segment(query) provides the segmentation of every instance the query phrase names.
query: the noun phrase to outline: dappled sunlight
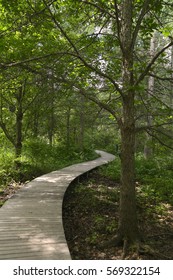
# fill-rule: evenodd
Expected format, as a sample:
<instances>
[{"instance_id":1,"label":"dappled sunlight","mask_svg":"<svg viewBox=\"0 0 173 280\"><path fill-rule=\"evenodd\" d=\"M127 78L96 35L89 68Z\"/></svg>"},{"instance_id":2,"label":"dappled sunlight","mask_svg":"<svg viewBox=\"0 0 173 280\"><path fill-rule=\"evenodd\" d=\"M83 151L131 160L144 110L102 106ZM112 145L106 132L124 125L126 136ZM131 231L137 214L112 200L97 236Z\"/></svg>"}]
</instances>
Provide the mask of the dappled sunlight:
<instances>
[{"instance_id":1,"label":"dappled sunlight","mask_svg":"<svg viewBox=\"0 0 173 280\"><path fill-rule=\"evenodd\" d=\"M64 233L60 230L59 232L58 229L53 232L51 232L51 230L46 233L47 232L41 231L39 228L35 228L37 232L27 232L19 234L20 239L25 241L26 246L29 246L31 252L38 252L41 258L46 258L47 255L52 256L52 257L58 255L65 254L69 255L69 251L66 242L64 235Z\"/></svg>"},{"instance_id":2,"label":"dappled sunlight","mask_svg":"<svg viewBox=\"0 0 173 280\"><path fill-rule=\"evenodd\" d=\"M50 175L46 175L45 177L45 175L41 177L39 177L35 179L34 178L34 182L38 182L45 183L43 182L50 183L55 183L64 182L64 180L65 180L69 181L74 179L74 175L72 174L61 173L56 176L52 173Z\"/></svg>"}]
</instances>

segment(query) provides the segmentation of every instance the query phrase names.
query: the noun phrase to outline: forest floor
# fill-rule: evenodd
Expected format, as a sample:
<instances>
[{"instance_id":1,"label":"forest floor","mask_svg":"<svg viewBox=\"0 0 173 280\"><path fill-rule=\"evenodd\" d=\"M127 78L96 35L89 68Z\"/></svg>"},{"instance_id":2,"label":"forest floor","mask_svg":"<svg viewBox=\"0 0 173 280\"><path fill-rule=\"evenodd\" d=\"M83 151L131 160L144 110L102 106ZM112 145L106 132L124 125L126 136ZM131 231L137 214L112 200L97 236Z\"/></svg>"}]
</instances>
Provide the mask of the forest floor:
<instances>
[{"instance_id":1,"label":"forest floor","mask_svg":"<svg viewBox=\"0 0 173 280\"><path fill-rule=\"evenodd\" d=\"M122 247L114 247L114 246L107 248L106 243L116 235L118 223L119 193L120 187L119 183L99 173L100 171L96 170L89 175L89 180L83 179L81 183L73 183L66 192L63 208L63 216L65 232L72 258L73 259L86 260L102 260L107 259L111 260L122 259ZM128 255L127 259L160 260L173 260L173 206L166 203L159 203L155 200L145 196L140 189L140 185L138 182L137 187L137 206L139 227L142 234L141 237L141 248L137 257L132 254Z\"/></svg>"},{"instance_id":2,"label":"forest floor","mask_svg":"<svg viewBox=\"0 0 173 280\"><path fill-rule=\"evenodd\" d=\"M25 184L23 183L15 182L13 179L7 186L7 187L0 188L0 207L10 198Z\"/></svg>"}]
</instances>

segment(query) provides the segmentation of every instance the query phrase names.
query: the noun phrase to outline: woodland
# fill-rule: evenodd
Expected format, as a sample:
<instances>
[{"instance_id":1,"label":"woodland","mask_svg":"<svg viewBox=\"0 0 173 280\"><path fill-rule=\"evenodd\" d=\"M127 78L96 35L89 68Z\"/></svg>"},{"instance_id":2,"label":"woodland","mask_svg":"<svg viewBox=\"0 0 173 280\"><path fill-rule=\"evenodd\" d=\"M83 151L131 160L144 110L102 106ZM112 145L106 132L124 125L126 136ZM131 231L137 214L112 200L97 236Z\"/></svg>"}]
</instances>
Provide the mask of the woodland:
<instances>
[{"instance_id":1,"label":"woodland","mask_svg":"<svg viewBox=\"0 0 173 280\"><path fill-rule=\"evenodd\" d=\"M0 176L0 207L23 184L42 174L76 163L96 158L95 149L101 149L116 155L115 161L93 173L89 179L70 189L65 199L64 210L65 227L70 246L75 258L127 258L138 259L142 258L173 259L173 108L173 0L25 0L0 0ZM77 231L71 236L74 220L80 224L80 218L83 222L83 226L93 228L92 233L76 226L77 230L82 233L76 242ZM94 209L91 216L88 207ZM83 238L83 231L88 234ZM102 248L98 248L100 243Z\"/></svg>"}]
</instances>

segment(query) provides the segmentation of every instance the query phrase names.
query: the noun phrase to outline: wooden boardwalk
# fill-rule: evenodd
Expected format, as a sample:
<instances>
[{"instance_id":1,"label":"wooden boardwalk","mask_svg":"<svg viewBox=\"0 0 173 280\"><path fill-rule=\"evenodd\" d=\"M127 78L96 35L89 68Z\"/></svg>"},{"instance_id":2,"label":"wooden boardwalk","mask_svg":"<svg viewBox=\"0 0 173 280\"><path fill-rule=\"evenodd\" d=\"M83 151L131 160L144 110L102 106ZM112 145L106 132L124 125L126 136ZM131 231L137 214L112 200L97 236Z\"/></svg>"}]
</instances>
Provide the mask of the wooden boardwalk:
<instances>
[{"instance_id":1,"label":"wooden boardwalk","mask_svg":"<svg viewBox=\"0 0 173 280\"><path fill-rule=\"evenodd\" d=\"M114 159L114 156L105 152L97 151L101 157L95 160L69 166L58 171L55 171L37 178L25 185L10 199L0 209L0 260L13 260L17 259L26 260L67 260L71 259L70 253L65 238L62 219L62 204L65 191L71 182L77 177L89 171Z\"/></svg>"}]
</instances>

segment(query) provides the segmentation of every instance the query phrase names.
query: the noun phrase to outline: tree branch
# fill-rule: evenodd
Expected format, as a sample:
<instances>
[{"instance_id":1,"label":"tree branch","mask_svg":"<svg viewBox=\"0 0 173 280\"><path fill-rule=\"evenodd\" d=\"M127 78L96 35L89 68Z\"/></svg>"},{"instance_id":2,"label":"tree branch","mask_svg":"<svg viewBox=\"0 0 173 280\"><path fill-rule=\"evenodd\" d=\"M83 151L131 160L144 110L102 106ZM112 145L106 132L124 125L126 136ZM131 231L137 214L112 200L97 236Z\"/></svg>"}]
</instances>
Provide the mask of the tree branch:
<instances>
[{"instance_id":1,"label":"tree branch","mask_svg":"<svg viewBox=\"0 0 173 280\"><path fill-rule=\"evenodd\" d=\"M82 0L82 3L90 5L96 8L103 13L107 13L105 14L109 15L109 17L116 19L116 17L111 13L107 10L101 7L97 4L93 2L85 1L87 0Z\"/></svg>"},{"instance_id":2,"label":"tree branch","mask_svg":"<svg viewBox=\"0 0 173 280\"><path fill-rule=\"evenodd\" d=\"M136 132L141 132L139 131L151 129L156 130L155 128L164 126L165 125L169 125L173 124L173 121L169 121L171 122L166 122L159 124L153 125L149 125L138 127L136 127Z\"/></svg>"},{"instance_id":3,"label":"tree branch","mask_svg":"<svg viewBox=\"0 0 173 280\"><path fill-rule=\"evenodd\" d=\"M150 72L148 73L150 77L151 76L159 80L164 81L168 81L172 83L173 83L173 78L171 77L167 78L169 77L161 77Z\"/></svg>"},{"instance_id":4,"label":"tree branch","mask_svg":"<svg viewBox=\"0 0 173 280\"><path fill-rule=\"evenodd\" d=\"M120 40L121 36L120 34L121 32L121 27L119 17L119 12L118 5L116 0L114 0L115 13L116 17L117 29L118 37L121 50L123 51L122 43L121 42L121 38Z\"/></svg>"},{"instance_id":5,"label":"tree branch","mask_svg":"<svg viewBox=\"0 0 173 280\"><path fill-rule=\"evenodd\" d=\"M115 87L117 91L121 94L122 94L122 92L119 86L112 77L103 72L99 69L86 61L86 60L80 53L80 52L76 46L66 32L61 25L56 19L53 14L50 8L47 4L45 0L43 0L43 1L47 8L50 14L52 19L64 37L68 42L73 49L75 53L71 54L74 56L78 58L84 65L85 66L102 77L103 77L110 81Z\"/></svg>"},{"instance_id":6,"label":"tree branch","mask_svg":"<svg viewBox=\"0 0 173 280\"><path fill-rule=\"evenodd\" d=\"M120 121L117 115L116 116L116 111L108 104L104 102L103 102L96 97L92 94L92 95L87 93L89 92L83 88L75 81L72 81L74 82L68 80L64 78L62 78L62 81L68 84L72 87L76 89L77 89L77 91L88 99L92 101L96 104L102 109L104 109L108 112L116 119L118 124L120 123Z\"/></svg>"},{"instance_id":7,"label":"tree branch","mask_svg":"<svg viewBox=\"0 0 173 280\"><path fill-rule=\"evenodd\" d=\"M7 129L5 124L1 121L0 122L0 126L2 129L7 138L13 145L15 148L15 141L10 135Z\"/></svg>"},{"instance_id":8,"label":"tree branch","mask_svg":"<svg viewBox=\"0 0 173 280\"><path fill-rule=\"evenodd\" d=\"M147 132L150 136L154 138L162 145L168 148L169 149L173 150L173 147L172 147L168 145L157 137L156 135L147 130Z\"/></svg>"},{"instance_id":9,"label":"tree branch","mask_svg":"<svg viewBox=\"0 0 173 280\"><path fill-rule=\"evenodd\" d=\"M150 0L145 0L143 6L141 10L141 12L137 20L137 21L132 37L132 47L133 49L138 35L138 33L140 29L142 21L145 16L149 10L149 6Z\"/></svg>"},{"instance_id":10,"label":"tree branch","mask_svg":"<svg viewBox=\"0 0 173 280\"><path fill-rule=\"evenodd\" d=\"M142 81L149 72L154 64L155 62L162 53L166 50L173 45L173 40L169 43L158 52L151 60L147 66L144 70L143 72L139 77L136 82L135 85L136 86Z\"/></svg>"},{"instance_id":11,"label":"tree branch","mask_svg":"<svg viewBox=\"0 0 173 280\"><path fill-rule=\"evenodd\" d=\"M172 139L172 135L171 135L164 131L160 129L153 128L153 131L157 132L165 136L170 139Z\"/></svg>"}]
</instances>

